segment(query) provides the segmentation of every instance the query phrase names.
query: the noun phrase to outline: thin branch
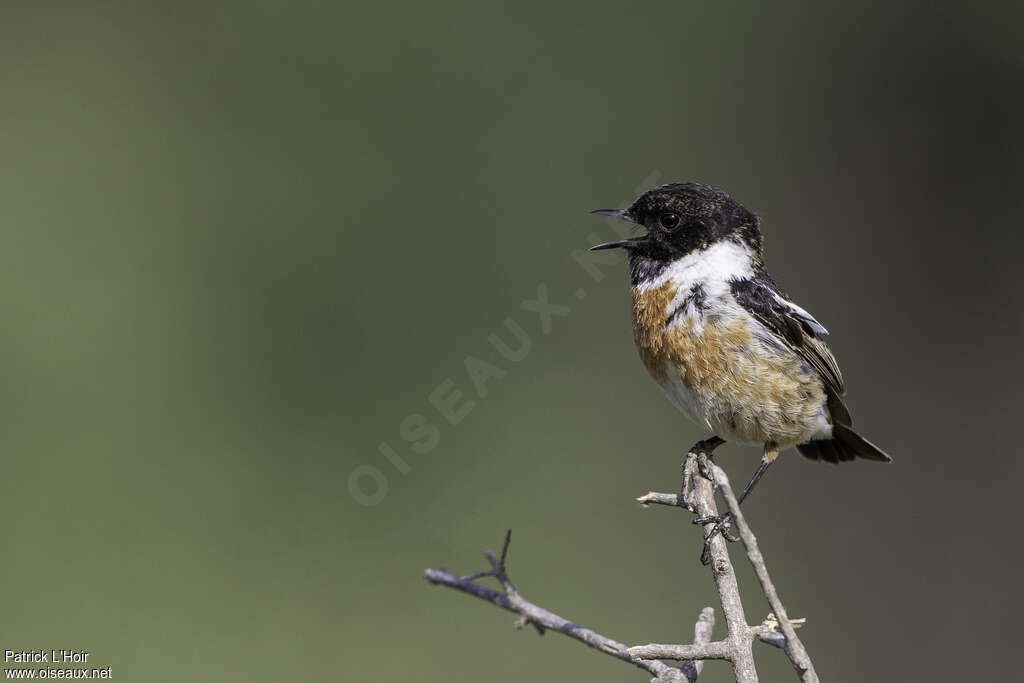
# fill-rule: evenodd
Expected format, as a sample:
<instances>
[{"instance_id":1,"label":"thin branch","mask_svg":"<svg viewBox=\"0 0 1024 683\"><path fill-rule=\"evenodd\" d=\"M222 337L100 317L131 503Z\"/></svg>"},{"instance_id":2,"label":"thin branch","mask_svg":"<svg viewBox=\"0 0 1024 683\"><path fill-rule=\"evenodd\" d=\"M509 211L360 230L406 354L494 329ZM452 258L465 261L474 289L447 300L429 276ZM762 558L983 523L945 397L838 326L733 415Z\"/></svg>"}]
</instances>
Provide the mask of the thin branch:
<instances>
[{"instance_id":1,"label":"thin branch","mask_svg":"<svg viewBox=\"0 0 1024 683\"><path fill-rule=\"evenodd\" d=\"M729 642L731 647L730 660L737 683L746 683L758 680L752 652L752 637L743 608L737 581L729 555L726 541L722 534L717 534L708 542L711 570L719 594L727 629L725 640ZM686 467L692 469L693 493L688 495L688 502L700 517L717 517L719 513L715 502L712 482L699 474L698 467L706 472L709 462L705 455L688 457ZM713 523L704 524L705 533L709 533Z\"/></svg>"},{"instance_id":2,"label":"thin branch","mask_svg":"<svg viewBox=\"0 0 1024 683\"><path fill-rule=\"evenodd\" d=\"M638 660L628 654L626 645L563 618L524 599L510 582L502 560L506 558L510 535L507 535L501 561L492 552L485 553L493 569L481 574L496 577L505 589L505 593L482 586L467 578L459 577L440 569L426 569L425 578L433 584L446 586L484 600L518 615L517 627L529 622L541 630L549 629L564 634L593 648L646 670L665 681L685 680L681 671L656 660Z\"/></svg>"},{"instance_id":3,"label":"thin branch","mask_svg":"<svg viewBox=\"0 0 1024 683\"><path fill-rule=\"evenodd\" d=\"M786 610L772 582L755 536L747 523L729 483L728 477L722 469L716 465L712 465L712 473L734 519L734 523L746 548L748 556L785 640L784 649L803 683L818 683L818 677L808 654L787 615Z\"/></svg>"},{"instance_id":4,"label":"thin branch","mask_svg":"<svg viewBox=\"0 0 1024 683\"><path fill-rule=\"evenodd\" d=\"M703 644L650 644L628 648L629 655L639 659L647 660L661 658L676 660L704 660L708 659L731 660L733 653L732 642L725 640L721 640Z\"/></svg>"},{"instance_id":5,"label":"thin branch","mask_svg":"<svg viewBox=\"0 0 1024 683\"><path fill-rule=\"evenodd\" d=\"M763 643L781 649L785 649L785 638L783 634L777 631L770 629L763 625L759 625L751 628L751 633Z\"/></svg>"},{"instance_id":6,"label":"thin branch","mask_svg":"<svg viewBox=\"0 0 1024 683\"><path fill-rule=\"evenodd\" d=\"M660 493L652 491L637 498L636 501L645 507L651 504L658 504L675 507L680 507L687 508L687 506L679 494Z\"/></svg>"},{"instance_id":7,"label":"thin branch","mask_svg":"<svg viewBox=\"0 0 1024 683\"><path fill-rule=\"evenodd\" d=\"M726 541L721 534L717 534L708 541L709 562L719 595L726 621L727 633L723 640L709 643L703 646L687 645L651 644L630 648L630 654L640 657L659 657L671 659L721 659L731 661L736 682L740 683L757 682L752 650L753 632L746 619L735 574L728 552ZM699 517L718 518L712 483L708 478L699 474L700 470L709 471L710 462L705 456L690 454L684 466L683 488L679 495L651 492L637 499L644 505L655 503L681 507L696 513ZM708 533L715 524L712 520L704 525Z\"/></svg>"},{"instance_id":8,"label":"thin branch","mask_svg":"<svg viewBox=\"0 0 1024 683\"><path fill-rule=\"evenodd\" d=\"M699 645L710 643L712 638L715 621L714 610L710 607L705 607L699 616L694 629L694 645ZM689 683L694 683L702 671L703 667L703 660L689 660L682 663L680 668Z\"/></svg>"},{"instance_id":9,"label":"thin branch","mask_svg":"<svg viewBox=\"0 0 1024 683\"><path fill-rule=\"evenodd\" d=\"M789 618L768 573L765 561L759 549L756 538L747 523L725 472L709 460L704 470L714 477L714 483L722 493L733 519L733 524L739 532L752 565L775 617L771 628L767 623L750 628L750 633L762 642L785 650L796 671L804 683L817 683L818 679L812 663ZM694 510L693 501L682 500L682 495L654 492L649 492L636 500L644 506L655 504ZM685 651L672 649L681 646L665 646L652 652ZM688 478L689 472L684 472L684 483ZM699 515L706 516L702 510L696 510ZM660 654L666 658L670 658L670 654Z\"/></svg>"}]
</instances>

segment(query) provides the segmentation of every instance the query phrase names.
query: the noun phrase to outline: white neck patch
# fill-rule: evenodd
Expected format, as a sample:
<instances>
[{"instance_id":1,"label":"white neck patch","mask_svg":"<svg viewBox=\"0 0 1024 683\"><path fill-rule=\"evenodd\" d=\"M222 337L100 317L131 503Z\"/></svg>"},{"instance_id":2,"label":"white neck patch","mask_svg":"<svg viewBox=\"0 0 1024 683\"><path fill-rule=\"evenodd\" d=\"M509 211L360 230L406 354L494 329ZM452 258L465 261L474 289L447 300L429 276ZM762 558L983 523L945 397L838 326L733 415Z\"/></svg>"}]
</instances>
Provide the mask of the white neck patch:
<instances>
[{"instance_id":1,"label":"white neck patch","mask_svg":"<svg viewBox=\"0 0 1024 683\"><path fill-rule=\"evenodd\" d=\"M658 276L638 285L637 290L641 292L656 289L671 281L684 293L691 287L698 283L711 290L720 290L722 285L727 289L729 280L746 278L753 275L754 254L747 245L727 239L712 244L707 249L695 251L680 258L671 264Z\"/></svg>"},{"instance_id":2,"label":"white neck patch","mask_svg":"<svg viewBox=\"0 0 1024 683\"><path fill-rule=\"evenodd\" d=\"M725 240L711 245L706 249L683 256L671 264L657 277L637 287L638 292L659 288L670 282L675 286L677 292L664 311L670 325L691 325L694 332L700 334L704 327L706 310L714 313L717 317L739 315L741 310L732 295L730 280L752 277L754 270L754 253L747 245L730 240ZM706 308L687 305L687 298L691 296L696 286L704 293Z\"/></svg>"}]
</instances>

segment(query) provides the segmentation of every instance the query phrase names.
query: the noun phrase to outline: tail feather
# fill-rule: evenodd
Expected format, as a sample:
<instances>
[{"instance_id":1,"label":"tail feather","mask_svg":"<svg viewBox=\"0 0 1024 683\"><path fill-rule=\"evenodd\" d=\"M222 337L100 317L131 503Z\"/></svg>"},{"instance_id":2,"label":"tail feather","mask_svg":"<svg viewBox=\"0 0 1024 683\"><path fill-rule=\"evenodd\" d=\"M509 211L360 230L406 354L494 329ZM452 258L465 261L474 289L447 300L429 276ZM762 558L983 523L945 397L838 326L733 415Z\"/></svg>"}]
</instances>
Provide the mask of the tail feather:
<instances>
[{"instance_id":1,"label":"tail feather","mask_svg":"<svg viewBox=\"0 0 1024 683\"><path fill-rule=\"evenodd\" d=\"M852 460L858 457L881 462L891 462L892 458L879 448L855 432L850 427L837 423L833 423L833 438L826 440L817 440L797 445L798 451L807 458L814 460L823 460L827 462L836 463Z\"/></svg>"},{"instance_id":2,"label":"tail feather","mask_svg":"<svg viewBox=\"0 0 1024 683\"><path fill-rule=\"evenodd\" d=\"M816 440L797 445L796 447L801 454L811 460L821 460L826 462L835 463L843 462L853 460L856 456L842 445L837 439L830 439L826 440Z\"/></svg>"}]
</instances>

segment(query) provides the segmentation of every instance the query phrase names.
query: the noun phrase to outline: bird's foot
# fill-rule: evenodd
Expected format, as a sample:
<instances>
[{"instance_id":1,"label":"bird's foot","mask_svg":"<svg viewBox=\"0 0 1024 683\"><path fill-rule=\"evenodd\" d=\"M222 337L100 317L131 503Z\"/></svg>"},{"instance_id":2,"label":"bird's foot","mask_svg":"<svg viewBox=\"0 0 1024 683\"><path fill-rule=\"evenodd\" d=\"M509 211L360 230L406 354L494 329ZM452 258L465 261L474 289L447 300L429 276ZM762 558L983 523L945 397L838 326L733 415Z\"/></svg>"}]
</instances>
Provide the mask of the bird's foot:
<instances>
[{"instance_id":1,"label":"bird's foot","mask_svg":"<svg viewBox=\"0 0 1024 683\"><path fill-rule=\"evenodd\" d=\"M693 488L692 481L694 468L695 456L690 452L684 459L682 465L682 476L680 489L677 500L680 506L690 511L695 513L696 511L691 501L691 495Z\"/></svg>"},{"instance_id":2,"label":"bird's foot","mask_svg":"<svg viewBox=\"0 0 1024 683\"><path fill-rule=\"evenodd\" d=\"M715 481L714 476L711 469L714 464L712 453L708 452L709 453L701 453L696 455L697 469L700 476L712 482L713 486Z\"/></svg>"},{"instance_id":3,"label":"bird's foot","mask_svg":"<svg viewBox=\"0 0 1024 683\"><path fill-rule=\"evenodd\" d=\"M699 441L688 450L682 464L683 475L679 497L680 504L691 511L695 511L689 501L689 494L693 485L692 476L694 471L706 479L714 481L710 467L713 465L713 450L725 442L722 438L714 436L710 438Z\"/></svg>"},{"instance_id":4,"label":"bird's foot","mask_svg":"<svg viewBox=\"0 0 1024 683\"><path fill-rule=\"evenodd\" d=\"M735 542L741 539L730 532L733 519L731 512L721 516L714 515L699 517L693 520L692 523L702 525L714 523L712 527L705 537L701 557L701 563L707 566L710 562L710 543L716 534L721 533L722 537L731 542Z\"/></svg>"},{"instance_id":5,"label":"bird's foot","mask_svg":"<svg viewBox=\"0 0 1024 683\"><path fill-rule=\"evenodd\" d=\"M712 457L714 449L724 443L724 440L716 436L696 442L688 451L688 457L698 457L702 455L710 459Z\"/></svg>"}]
</instances>

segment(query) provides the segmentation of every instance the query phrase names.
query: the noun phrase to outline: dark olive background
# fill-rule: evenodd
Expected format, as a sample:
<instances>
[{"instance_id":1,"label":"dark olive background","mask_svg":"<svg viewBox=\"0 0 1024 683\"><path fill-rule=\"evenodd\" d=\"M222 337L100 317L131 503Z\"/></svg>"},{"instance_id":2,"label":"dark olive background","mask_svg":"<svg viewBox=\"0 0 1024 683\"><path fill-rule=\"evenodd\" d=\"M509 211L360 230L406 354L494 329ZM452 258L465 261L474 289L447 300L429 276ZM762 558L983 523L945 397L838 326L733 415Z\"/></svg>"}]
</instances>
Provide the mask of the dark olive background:
<instances>
[{"instance_id":1,"label":"dark olive background","mask_svg":"<svg viewBox=\"0 0 1024 683\"><path fill-rule=\"evenodd\" d=\"M690 179L721 186L763 217L768 263L779 282L830 329L858 427L895 456L895 464L821 465L786 454L749 501L748 513L791 614L809 618L802 634L824 681L1009 680L1021 634L1020 461L1023 52L1021 10L1008 3L659 3L202 3L10 3L0 16L0 158L3 454L0 648L83 648L120 680L278 681L283 680L545 681L646 680L643 673L558 636L513 631L511 615L423 581L428 565L468 572L485 567L480 552L514 529L509 569L526 597L627 643L688 640L699 608L718 603L687 514L637 507L632 498L650 489L673 490L683 447L707 435L676 412L646 375L632 348L625 266L602 265L596 282L569 254L616 233L589 209L622 205L648 184ZM517 364L501 359L487 340L509 316L531 336L531 351ZM409 414L420 414L439 430L437 447L417 454L398 432ZM448 379L473 410L454 427L427 400ZM543 334L540 316L520 307L543 283L552 302L570 308ZM757 449L727 445L718 458L737 482L754 469ZM468 355L502 367L480 399L463 366ZM781 651L758 649L762 680L788 680L792 675ZM768 611L745 564L737 563L751 619ZM729 681L728 666L711 662L705 680ZM382 441L395 450L401 470L377 449Z\"/></svg>"}]
</instances>

